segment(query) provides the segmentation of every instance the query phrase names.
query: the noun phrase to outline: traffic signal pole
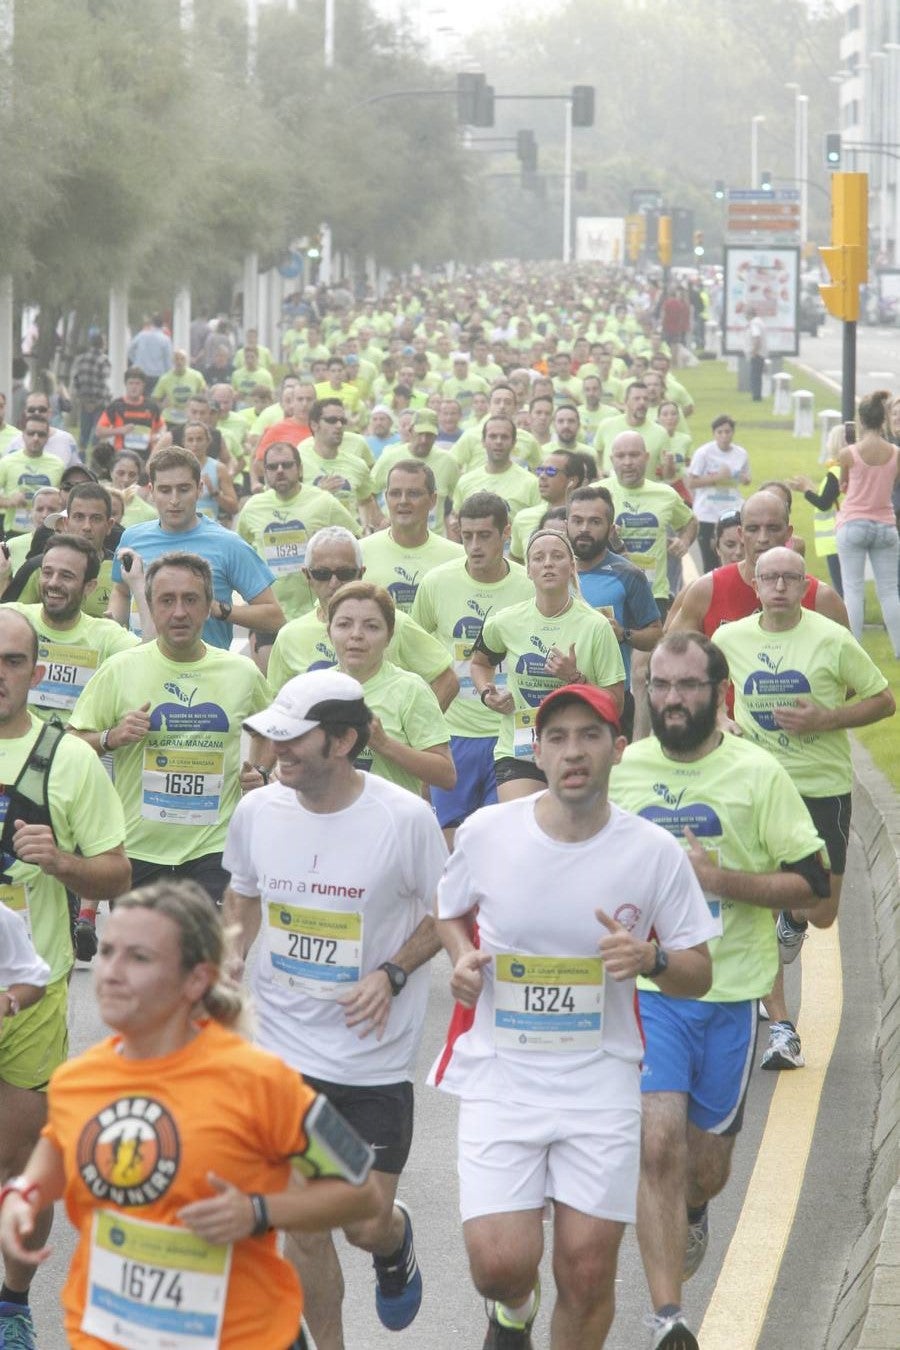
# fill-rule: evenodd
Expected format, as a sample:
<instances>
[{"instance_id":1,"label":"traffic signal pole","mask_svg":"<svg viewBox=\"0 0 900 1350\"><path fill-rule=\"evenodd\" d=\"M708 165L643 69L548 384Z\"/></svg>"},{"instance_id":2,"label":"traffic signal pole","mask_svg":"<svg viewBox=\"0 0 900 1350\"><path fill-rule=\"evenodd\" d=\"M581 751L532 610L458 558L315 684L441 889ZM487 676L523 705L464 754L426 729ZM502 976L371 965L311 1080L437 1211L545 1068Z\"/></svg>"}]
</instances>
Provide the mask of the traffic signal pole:
<instances>
[{"instance_id":1,"label":"traffic signal pole","mask_svg":"<svg viewBox=\"0 0 900 1350\"><path fill-rule=\"evenodd\" d=\"M867 281L868 259L868 174L835 172L832 176L831 185L832 222L830 246L820 247L819 252L831 278L830 284L820 284L820 293L828 311L843 322L842 367L842 419L851 422L855 417L856 351L857 326L860 306L860 287Z\"/></svg>"}]
</instances>

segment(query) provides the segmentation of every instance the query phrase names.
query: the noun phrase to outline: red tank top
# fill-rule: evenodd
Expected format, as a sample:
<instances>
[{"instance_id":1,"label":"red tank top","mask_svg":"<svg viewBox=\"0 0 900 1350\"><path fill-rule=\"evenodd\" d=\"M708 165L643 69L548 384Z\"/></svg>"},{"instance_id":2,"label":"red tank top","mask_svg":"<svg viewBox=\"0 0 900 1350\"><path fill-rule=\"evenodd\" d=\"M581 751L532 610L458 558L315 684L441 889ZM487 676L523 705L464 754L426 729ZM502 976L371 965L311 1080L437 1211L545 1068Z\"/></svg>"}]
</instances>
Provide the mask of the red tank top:
<instances>
[{"instance_id":1,"label":"red tank top","mask_svg":"<svg viewBox=\"0 0 900 1350\"><path fill-rule=\"evenodd\" d=\"M712 579L712 594L709 607L703 622L703 633L711 638L720 625L747 617L760 610L759 598L752 587L742 579L737 562L716 569L710 574ZM819 582L816 578L808 576L809 585L802 601L803 608L815 610Z\"/></svg>"}]
</instances>

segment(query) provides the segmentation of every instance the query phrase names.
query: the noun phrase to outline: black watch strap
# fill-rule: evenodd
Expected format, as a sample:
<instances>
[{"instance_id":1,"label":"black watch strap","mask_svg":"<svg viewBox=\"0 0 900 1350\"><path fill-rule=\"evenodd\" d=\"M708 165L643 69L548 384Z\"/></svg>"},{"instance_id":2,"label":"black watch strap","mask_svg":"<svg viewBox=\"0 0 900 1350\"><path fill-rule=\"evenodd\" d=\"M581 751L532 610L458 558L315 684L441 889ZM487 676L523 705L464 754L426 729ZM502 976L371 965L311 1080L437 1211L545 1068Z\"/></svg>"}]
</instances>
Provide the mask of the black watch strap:
<instances>
[{"instance_id":1,"label":"black watch strap","mask_svg":"<svg viewBox=\"0 0 900 1350\"><path fill-rule=\"evenodd\" d=\"M654 945L656 954L654 963L647 975L648 978L655 979L666 971L668 967L668 956L665 950L660 946L658 942L654 941Z\"/></svg>"},{"instance_id":2,"label":"black watch strap","mask_svg":"<svg viewBox=\"0 0 900 1350\"><path fill-rule=\"evenodd\" d=\"M405 987L408 979L406 971L397 964L385 961L378 968L384 971L388 978L390 984L393 997L397 997Z\"/></svg>"}]
</instances>

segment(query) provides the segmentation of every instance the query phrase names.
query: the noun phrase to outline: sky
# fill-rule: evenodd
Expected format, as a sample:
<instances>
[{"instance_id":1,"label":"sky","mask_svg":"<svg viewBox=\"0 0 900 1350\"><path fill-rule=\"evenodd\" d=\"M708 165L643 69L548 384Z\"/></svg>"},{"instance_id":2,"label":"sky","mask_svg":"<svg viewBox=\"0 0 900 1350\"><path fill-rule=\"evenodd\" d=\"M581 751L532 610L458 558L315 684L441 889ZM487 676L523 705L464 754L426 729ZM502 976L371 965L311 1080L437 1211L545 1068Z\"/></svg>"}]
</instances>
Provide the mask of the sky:
<instances>
[{"instance_id":1,"label":"sky","mask_svg":"<svg viewBox=\"0 0 900 1350\"><path fill-rule=\"evenodd\" d=\"M371 0L374 10L386 19L394 20L404 14L411 20L420 36L431 34L432 55L438 60L452 60L465 46L466 37L475 32L488 30L500 23L512 13L521 11L521 0L494 0L488 17L484 0ZM562 0L544 0L543 11L551 10L558 7Z\"/></svg>"}]
</instances>

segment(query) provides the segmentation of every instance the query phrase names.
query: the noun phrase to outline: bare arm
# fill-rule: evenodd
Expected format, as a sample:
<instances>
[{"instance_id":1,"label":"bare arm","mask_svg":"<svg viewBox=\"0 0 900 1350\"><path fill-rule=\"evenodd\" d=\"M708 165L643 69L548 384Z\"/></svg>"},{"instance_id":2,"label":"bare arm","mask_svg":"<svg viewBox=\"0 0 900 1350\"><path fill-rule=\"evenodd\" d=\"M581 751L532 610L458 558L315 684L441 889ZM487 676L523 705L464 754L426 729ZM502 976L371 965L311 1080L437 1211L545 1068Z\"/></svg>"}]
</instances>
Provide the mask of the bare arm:
<instances>
[{"instance_id":1,"label":"bare arm","mask_svg":"<svg viewBox=\"0 0 900 1350\"><path fill-rule=\"evenodd\" d=\"M446 670L440 673L435 679L430 682L430 686L436 697L443 713L458 694L459 688L459 681L451 665Z\"/></svg>"},{"instance_id":2,"label":"bare arm","mask_svg":"<svg viewBox=\"0 0 900 1350\"><path fill-rule=\"evenodd\" d=\"M126 891L131 884L131 866L122 845L89 857L66 852L57 848L50 825L24 824L17 820L13 840L13 850L20 861L37 865L45 874L53 877L81 897L91 899L113 899Z\"/></svg>"},{"instance_id":3,"label":"bare arm","mask_svg":"<svg viewBox=\"0 0 900 1350\"><path fill-rule=\"evenodd\" d=\"M688 855L698 881L705 891L751 906L776 910L787 909L811 909L820 902L807 878L798 871L784 870L755 873L721 867L702 846L690 829L685 829L685 837L689 844ZM821 875L825 880L828 874L822 866Z\"/></svg>"},{"instance_id":4,"label":"bare arm","mask_svg":"<svg viewBox=\"0 0 900 1350\"><path fill-rule=\"evenodd\" d=\"M821 613L849 630L849 618L844 601L832 587L820 582L818 588L816 596L816 612Z\"/></svg>"},{"instance_id":5,"label":"bare arm","mask_svg":"<svg viewBox=\"0 0 900 1350\"><path fill-rule=\"evenodd\" d=\"M28 1184L35 1186L35 1193L27 1199L16 1193L8 1195L0 1211L0 1243L5 1254L28 1265L40 1265L49 1254L48 1249L34 1250L24 1245L33 1232L35 1218L39 1213L64 1195L65 1177L62 1153L47 1138L39 1138L22 1174Z\"/></svg>"},{"instance_id":6,"label":"bare arm","mask_svg":"<svg viewBox=\"0 0 900 1350\"><path fill-rule=\"evenodd\" d=\"M233 978L239 978L242 972L243 964L260 930L262 910L260 896L245 896L228 887L225 892L223 903L223 921L226 929L236 929L232 944L241 969L236 972L233 968L229 972Z\"/></svg>"},{"instance_id":7,"label":"bare arm","mask_svg":"<svg viewBox=\"0 0 900 1350\"><path fill-rule=\"evenodd\" d=\"M371 749L428 785L448 790L452 789L456 782L456 771L448 743L439 744L423 749L416 749L386 734L378 717L372 720L369 743Z\"/></svg>"},{"instance_id":8,"label":"bare arm","mask_svg":"<svg viewBox=\"0 0 900 1350\"><path fill-rule=\"evenodd\" d=\"M708 574L699 578L689 585L677 598L664 626L664 632L677 631L692 631L703 632L703 625L712 599L712 583Z\"/></svg>"},{"instance_id":9,"label":"bare arm","mask_svg":"<svg viewBox=\"0 0 900 1350\"><path fill-rule=\"evenodd\" d=\"M834 708L825 708L806 698L798 698L793 706L773 709L773 716L778 726L795 735L838 730L846 730L871 724L892 716L896 707L894 696L888 687L874 695L842 704Z\"/></svg>"},{"instance_id":10,"label":"bare arm","mask_svg":"<svg viewBox=\"0 0 900 1350\"><path fill-rule=\"evenodd\" d=\"M248 602L233 604L227 621L250 629L265 632L276 632L285 624L285 617L271 587L267 587ZM214 600L211 609L212 617L223 618L221 602Z\"/></svg>"},{"instance_id":11,"label":"bare arm","mask_svg":"<svg viewBox=\"0 0 900 1350\"><path fill-rule=\"evenodd\" d=\"M638 938L600 909L595 911L600 924L609 931L598 944L608 976L618 981L631 979L641 975L653 979L662 993L671 997L700 998L710 989L712 981L712 966L706 942L687 948L674 950L666 948L668 963L666 969L657 976L650 976L649 972L656 962L658 947L656 943Z\"/></svg>"}]
</instances>

